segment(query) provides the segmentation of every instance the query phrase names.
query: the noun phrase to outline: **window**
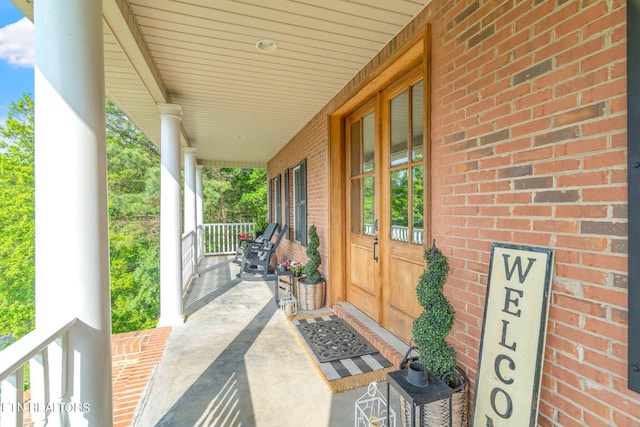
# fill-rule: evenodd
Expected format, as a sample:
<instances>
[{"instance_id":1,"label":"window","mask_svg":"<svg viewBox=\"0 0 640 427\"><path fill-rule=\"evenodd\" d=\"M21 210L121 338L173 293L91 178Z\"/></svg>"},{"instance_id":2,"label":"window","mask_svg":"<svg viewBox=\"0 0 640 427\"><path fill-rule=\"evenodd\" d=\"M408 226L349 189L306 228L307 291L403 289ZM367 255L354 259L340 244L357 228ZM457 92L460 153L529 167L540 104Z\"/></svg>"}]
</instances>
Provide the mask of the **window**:
<instances>
[{"instance_id":1,"label":"window","mask_svg":"<svg viewBox=\"0 0 640 427\"><path fill-rule=\"evenodd\" d=\"M351 177L350 178L352 207L351 212L351 232L355 234L376 235L375 214L375 172L375 112L372 111L351 123L348 129L348 135L350 146Z\"/></svg>"},{"instance_id":2,"label":"window","mask_svg":"<svg viewBox=\"0 0 640 427\"><path fill-rule=\"evenodd\" d=\"M290 176L289 169L286 169L283 174L284 184L284 194L285 204L284 213L285 217L284 220L284 224L288 226L290 231L291 228L290 225L291 199L290 194ZM284 237L288 239L290 238L290 233L286 233L288 234Z\"/></svg>"},{"instance_id":3,"label":"window","mask_svg":"<svg viewBox=\"0 0 640 427\"><path fill-rule=\"evenodd\" d=\"M390 177L391 239L394 240L422 245L424 240L424 155L423 151L424 141L424 86L423 81L419 81L390 100Z\"/></svg>"},{"instance_id":4,"label":"window","mask_svg":"<svg viewBox=\"0 0 640 427\"><path fill-rule=\"evenodd\" d=\"M274 206L275 216L274 221L280 225L282 225L282 208L281 185L281 178L279 174L278 176L274 178L274 183L273 187L274 189Z\"/></svg>"},{"instance_id":5,"label":"window","mask_svg":"<svg viewBox=\"0 0 640 427\"><path fill-rule=\"evenodd\" d=\"M293 168L294 202L294 239L299 242L305 247L307 243L307 226L306 187L307 180L306 173L306 158L298 165Z\"/></svg>"}]
</instances>

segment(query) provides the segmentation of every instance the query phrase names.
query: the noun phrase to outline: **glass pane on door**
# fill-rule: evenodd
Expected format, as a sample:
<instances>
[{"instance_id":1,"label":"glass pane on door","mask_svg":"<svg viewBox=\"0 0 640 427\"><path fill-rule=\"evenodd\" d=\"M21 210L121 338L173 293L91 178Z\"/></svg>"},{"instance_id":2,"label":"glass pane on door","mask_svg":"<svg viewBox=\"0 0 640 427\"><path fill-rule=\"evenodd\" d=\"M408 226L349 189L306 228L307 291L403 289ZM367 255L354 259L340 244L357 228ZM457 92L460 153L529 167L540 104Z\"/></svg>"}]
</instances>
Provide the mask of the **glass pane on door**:
<instances>
[{"instance_id":1,"label":"glass pane on door","mask_svg":"<svg viewBox=\"0 0 640 427\"><path fill-rule=\"evenodd\" d=\"M375 144L375 112L373 111L358 119L349 125L348 131L350 179L350 209L350 229L353 234L375 235Z\"/></svg>"},{"instance_id":2,"label":"glass pane on door","mask_svg":"<svg viewBox=\"0 0 640 427\"><path fill-rule=\"evenodd\" d=\"M413 221L412 243L421 244L424 242L424 215L423 211L424 203L424 166L417 166L412 168L412 175L413 187L412 196Z\"/></svg>"},{"instance_id":3,"label":"glass pane on door","mask_svg":"<svg viewBox=\"0 0 640 427\"><path fill-rule=\"evenodd\" d=\"M411 87L412 101L412 160L415 161L423 159L424 131L424 89L423 80Z\"/></svg>"},{"instance_id":4,"label":"glass pane on door","mask_svg":"<svg viewBox=\"0 0 640 427\"><path fill-rule=\"evenodd\" d=\"M391 100L390 107L391 146L390 147L390 164L393 166L400 165L407 162L408 158L409 112L409 91L405 90Z\"/></svg>"},{"instance_id":5,"label":"glass pane on door","mask_svg":"<svg viewBox=\"0 0 640 427\"><path fill-rule=\"evenodd\" d=\"M408 229L409 224L408 211L409 203L408 199L409 195L408 178L408 169L399 169L391 172L391 192L390 196L391 200L391 239L405 242L409 242Z\"/></svg>"},{"instance_id":6,"label":"glass pane on door","mask_svg":"<svg viewBox=\"0 0 640 427\"><path fill-rule=\"evenodd\" d=\"M362 171L363 173L374 172L374 165L375 127L375 116L374 112L371 112L362 119L362 134L363 132L362 141L363 154Z\"/></svg>"},{"instance_id":7,"label":"glass pane on door","mask_svg":"<svg viewBox=\"0 0 640 427\"><path fill-rule=\"evenodd\" d=\"M375 189L374 187L375 181L373 176L368 176L363 178L363 212L362 214L364 219L363 230L364 234L371 235L375 235Z\"/></svg>"}]
</instances>

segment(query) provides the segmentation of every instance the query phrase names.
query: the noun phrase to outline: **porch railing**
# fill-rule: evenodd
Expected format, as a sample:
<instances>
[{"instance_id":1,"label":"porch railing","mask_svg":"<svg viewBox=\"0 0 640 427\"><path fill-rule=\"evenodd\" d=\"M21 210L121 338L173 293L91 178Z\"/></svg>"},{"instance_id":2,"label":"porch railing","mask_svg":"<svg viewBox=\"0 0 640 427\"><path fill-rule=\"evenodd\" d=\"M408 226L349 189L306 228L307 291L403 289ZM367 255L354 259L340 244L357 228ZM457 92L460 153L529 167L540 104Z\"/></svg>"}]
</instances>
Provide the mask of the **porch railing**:
<instances>
[{"instance_id":1,"label":"porch railing","mask_svg":"<svg viewBox=\"0 0 640 427\"><path fill-rule=\"evenodd\" d=\"M183 234L182 239L182 285L183 293L187 292L193 278L196 275L197 271L196 249L198 245L195 232L191 231L191 232Z\"/></svg>"},{"instance_id":2,"label":"porch railing","mask_svg":"<svg viewBox=\"0 0 640 427\"><path fill-rule=\"evenodd\" d=\"M409 242L409 231L408 227L400 226L392 226L391 231L391 239L396 241ZM423 243L423 229L419 228L413 228L412 243L421 244Z\"/></svg>"},{"instance_id":3,"label":"porch railing","mask_svg":"<svg viewBox=\"0 0 640 427\"><path fill-rule=\"evenodd\" d=\"M254 236L255 223L216 223L212 224L204 224L204 254L208 256L212 255L235 254L237 246L239 242L239 236L245 234Z\"/></svg>"},{"instance_id":4,"label":"porch railing","mask_svg":"<svg viewBox=\"0 0 640 427\"><path fill-rule=\"evenodd\" d=\"M391 239L396 241L407 242L409 241L409 231L408 227L400 226L392 226L391 231ZM424 233L422 228L414 228L413 230L412 243L421 244L423 243L424 236L423 235ZM374 224L364 224L364 234L371 235L375 234Z\"/></svg>"},{"instance_id":5,"label":"porch railing","mask_svg":"<svg viewBox=\"0 0 640 427\"><path fill-rule=\"evenodd\" d=\"M198 263L205 257L204 242L204 228L202 225L198 225L196 230L197 238L197 263Z\"/></svg>"},{"instance_id":6,"label":"porch railing","mask_svg":"<svg viewBox=\"0 0 640 427\"><path fill-rule=\"evenodd\" d=\"M2 426L23 426L25 413L29 413L36 425L61 425L63 411L55 411L45 410L51 405L60 404L67 393L65 389L65 383L68 373L73 372L74 368L66 363L67 339L68 332L77 324L79 319L75 318L61 326L50 326L40 327L26 335L0 352L0 407L2 408L0 422ZM31 397L30 402L25 403L24 387L25 383L25 366L29 364L30 391Z\"/></svg>"}]
</instances>

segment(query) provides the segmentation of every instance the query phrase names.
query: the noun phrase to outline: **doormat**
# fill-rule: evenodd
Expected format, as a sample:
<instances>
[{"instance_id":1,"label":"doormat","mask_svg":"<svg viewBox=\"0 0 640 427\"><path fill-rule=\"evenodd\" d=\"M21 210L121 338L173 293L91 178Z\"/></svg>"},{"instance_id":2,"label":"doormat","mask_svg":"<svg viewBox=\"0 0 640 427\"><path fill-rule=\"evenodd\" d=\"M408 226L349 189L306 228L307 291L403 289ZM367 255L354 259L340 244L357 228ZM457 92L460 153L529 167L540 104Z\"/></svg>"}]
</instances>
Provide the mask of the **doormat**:
<instances>
[{"instance_id":1,"label":"doormat","mask_svg":"<svg viewBox=\"0 0 640 427\"><path fill-rule=\"evenodd\" d=\"M320 363L360 356L377 352L378 351L348 324L337 316L333 315L327 320L315 318L306 320L299 320L296 325L298 330L314 353Z\"/></svg>"},{"instance_id":2,"label":"doormat","mask_svg":"<svg viewBox=\"0 0 640 427\"><path fill-rule=\"evenodd\" d=\"M352 328L335 314L327 314L309 318L294 318L288 319L294 333L316 368L320 373L332 392L337 393L366 385L374 381L380 382L385 381L387 373L396 369L391 363ZM324 362L320 362L314 353L310 343L301 332L301 325L303 330L312 328L305 328L304 325L339 321L350 328L365 343L374 349L366 354L344 356L340 359Z\"/></svg>"}]
</instances>

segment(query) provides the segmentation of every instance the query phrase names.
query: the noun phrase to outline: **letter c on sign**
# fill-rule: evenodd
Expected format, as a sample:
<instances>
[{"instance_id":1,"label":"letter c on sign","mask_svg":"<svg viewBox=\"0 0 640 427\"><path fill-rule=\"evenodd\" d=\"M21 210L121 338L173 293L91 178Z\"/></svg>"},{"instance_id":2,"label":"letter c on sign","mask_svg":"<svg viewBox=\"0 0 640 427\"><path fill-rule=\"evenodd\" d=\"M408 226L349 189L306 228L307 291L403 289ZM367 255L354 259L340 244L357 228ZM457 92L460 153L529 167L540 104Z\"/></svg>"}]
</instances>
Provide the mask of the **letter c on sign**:
<instances>
[{"instance_id":1,"label":"letter c on sign","mask_svg":"<svg viewBox=\"0 0 640 427\"><path fill-rule=\"evenodd\" d=\"M504 360L508 361L508 365L510 370L514 371L516 366L514 361L508 356L503 354L499 354L496 358L494 364L494 369L497 376L500 381L505 384L512 384L515 380L512 378L507 379L501 374L500 367L500 363Z\"/></svg>"},{"instance_id":2,"label":"letter c on sign","mask_svg":"<svg viewBox=\"0 0 640 427\"><path fill-rule=\"evenodd\" d=\"M505 391L501 389L496 387L491 392L491 404L492 408L497 415L504 419L507 419L511 417L513 409L512 401L509 395ZM503 414L497 409L496 404L496 397L499 392L505 396L506 402L506 408Z\"/></svg>"}]
</instances>

